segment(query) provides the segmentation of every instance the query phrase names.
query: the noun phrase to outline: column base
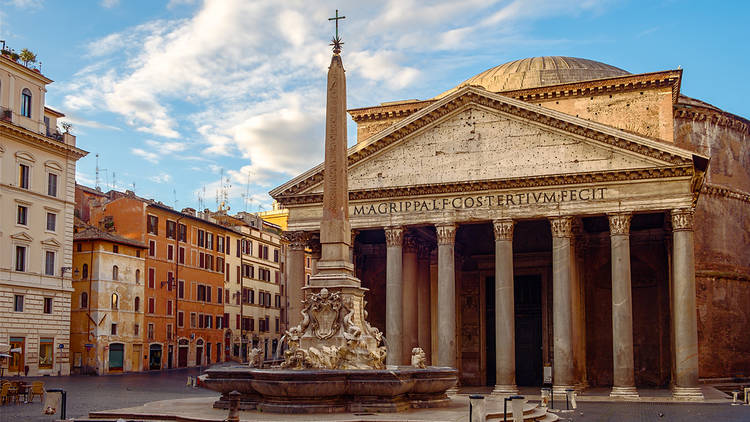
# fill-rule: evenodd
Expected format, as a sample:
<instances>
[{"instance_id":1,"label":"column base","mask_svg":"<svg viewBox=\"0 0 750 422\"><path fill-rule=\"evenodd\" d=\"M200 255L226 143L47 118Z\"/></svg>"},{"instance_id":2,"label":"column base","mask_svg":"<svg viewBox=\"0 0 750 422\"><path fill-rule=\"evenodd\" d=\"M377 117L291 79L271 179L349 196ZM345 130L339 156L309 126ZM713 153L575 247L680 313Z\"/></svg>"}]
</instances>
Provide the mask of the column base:
<instances>
[{"instance_id":1,"label":"column base","mask_svg":"<svg viewBox=\"0 0 750 422\"><path fill-rule=\"evenodd\" d=\"M568 389L576 390L576 386L574 385L553 385L552 392L553 395L555 400L563 399L564 400L566 398Z\"/></svg>"},{"instance_id":2,"label":"column base","mask_svg":"<svg viewBox=\"0 0 750 422\"><path fill-rule=\"evenodd\" d=\"M673 386L672 396L674 400L683 401L702 401L705 400L700 387L683 387Z\"/></svg>"},{"instance_id":3,"label":"column base","mask_svg":"<svg viewBox=\"0 0 750 422\"><path fill-rule=\"evenodd\" d=\"M635 400L639 399L639 395L635 387L620 387L614 386L611 391L609 397L612 398L631 400Z\"/></svg>"},{"instance_id":4,"label":"column base","mask_svg":"<svg viewBox=\"0 0 750 422\"><path fill-rule=\"evenodd\" d=\"M492 396L499 396L503 397L513 395L518 395L519 391L515 383L510 385L495 385L495 386L491 393Z\"/></svg>"}]
</instances>

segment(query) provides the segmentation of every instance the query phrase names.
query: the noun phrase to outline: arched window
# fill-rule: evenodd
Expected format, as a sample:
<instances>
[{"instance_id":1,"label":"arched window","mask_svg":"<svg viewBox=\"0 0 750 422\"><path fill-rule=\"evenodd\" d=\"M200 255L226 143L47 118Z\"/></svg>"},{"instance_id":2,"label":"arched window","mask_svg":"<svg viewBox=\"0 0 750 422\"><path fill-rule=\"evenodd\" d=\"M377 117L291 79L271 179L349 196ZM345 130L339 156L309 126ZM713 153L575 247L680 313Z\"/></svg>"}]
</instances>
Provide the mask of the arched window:
<instances>
[{"instance_id":1,"label":"arched window","mask_svg":"<svg viewBox=\"0 0 750 422\"><path fill-rule=\"evenodd\" d=\"M136 284L139 284L140 282L140 270L138 269L136 269L135 274L135 280Z\"/></svg>"},{"instance_id":2,"label":"arched window","mask_svg":"<svg viewBox=\"0 0 750 422\"><path fill-rule=\"evenodd\" d=\"M112 279L116 281L117 279L118 281L119 270L117 265L114 265L112 271Z\"/></svg>"},{"instance_id":3,"label":"arched window","mask_svg":"<svg viewBox=\"0 0 750 422\"><path fill-rule=\"evenodd\" d=\"M134 309L137 313L139 311L140 305L140 299L139 297L135 297L134 304Z\"/></svg>"},{"instance_id":4,"label":"arched window","mask_svg":"<svg viewBox=\"0 0 750 422\"><path fill-rule=\"evenodd\" d=\"M117 293L113 293L111 299L111 307L114 311L115 310L119 308L119 297Z\"/></svg>"},{"instance_id":5,"label":"arched window","mask_svg":"<svg viewBox=\"0 0 750 422\"><path fill-rule=\"evenodd\" d=\"M83 264L81 276L82 276L82 279L87 279L88 277L88 266L87 264Z\"/></svg>"},{"instance_id":6,"label":"arched window","mask_svg":"<svg viewBox=\"0 0 750 422\"><path fill-rule=\"evenodd\" d=\"M32 114L31 115L32 103L32 96L31 92L28 88L24 88L22 92L21 105L21 114L26 117L31 118Z\"/></svg>"},{"instance_id":7,"label":"arched window","mask_svg":"<svg viewBox=\"0 0 750 422\"><path fill-rule=\"evenodd\" d=\"M87 308L88 306L88 295L86 292L82 292L84 293L81 293L80 303L80 307L83 308Z\"/></svg>"}]
</instances>

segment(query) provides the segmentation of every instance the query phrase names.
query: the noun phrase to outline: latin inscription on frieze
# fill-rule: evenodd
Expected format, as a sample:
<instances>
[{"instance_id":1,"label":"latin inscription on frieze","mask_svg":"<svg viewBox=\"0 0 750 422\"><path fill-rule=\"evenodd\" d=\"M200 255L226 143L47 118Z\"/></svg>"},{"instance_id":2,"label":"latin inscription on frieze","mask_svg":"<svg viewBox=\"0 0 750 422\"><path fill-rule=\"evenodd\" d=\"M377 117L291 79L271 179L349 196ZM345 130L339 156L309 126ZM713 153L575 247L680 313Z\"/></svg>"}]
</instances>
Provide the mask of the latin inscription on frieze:
<instances>
[{"instance_id":1,"label":"latin inscription on frieze","mask_svg":"<svg viewBox=\"0 0 750 422\"><path fill-rule=\"evenodd\" d=\"M603 200L606 194L607 187L596 187L592 188L565 189L545 191L519 192L499 194L485 194L408 200L386 201L369 204L351 206L353 216L385 215L403 213L471 209L488 209L507 208L521 206L553 204L582 201Z\"/></svg>"}]
</instances>

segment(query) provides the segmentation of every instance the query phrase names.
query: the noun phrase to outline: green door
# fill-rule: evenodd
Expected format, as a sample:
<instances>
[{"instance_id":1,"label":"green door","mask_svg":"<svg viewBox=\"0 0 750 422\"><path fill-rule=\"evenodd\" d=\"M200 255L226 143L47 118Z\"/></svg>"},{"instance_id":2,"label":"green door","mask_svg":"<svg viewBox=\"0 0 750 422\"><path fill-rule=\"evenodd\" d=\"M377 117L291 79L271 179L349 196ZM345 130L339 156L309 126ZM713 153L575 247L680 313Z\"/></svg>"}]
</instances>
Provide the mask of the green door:
<instances>
[{"instance_id":1,"label":"green door","mask_svg":"<svg viewBox=\"0 0 750 422\"><path fill-rule=\"evenodd\" d=\"M109 349L109 370L123 370L124 352L124 344L110 344Z\"/></svg>"}]
</instances>

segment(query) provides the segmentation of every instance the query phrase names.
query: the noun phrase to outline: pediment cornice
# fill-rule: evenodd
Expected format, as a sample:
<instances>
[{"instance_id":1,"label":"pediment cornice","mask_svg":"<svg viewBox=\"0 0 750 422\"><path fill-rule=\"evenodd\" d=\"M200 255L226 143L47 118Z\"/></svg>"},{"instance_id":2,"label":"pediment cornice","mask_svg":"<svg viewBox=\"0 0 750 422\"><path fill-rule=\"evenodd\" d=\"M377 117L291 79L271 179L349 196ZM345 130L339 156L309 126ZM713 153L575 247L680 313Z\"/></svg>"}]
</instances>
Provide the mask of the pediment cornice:
<instances>
[{"instance_id":1,"label":"pediment cornice","mask_svg":"<svg viewBox=\"0 0 750 422\"><path fill-rule=\"evenodd\" d=\"M473 105L487 108L497 112L535 122L571 135L584 137L612 147L661 161L664 166L692 166L694 156L699 156L689 151L601 124L572 116L567 114L490 92L478 87L468 86L419 111L375 135L368 141L352 146L348 151L348 166L350 167L414 133L432 125L438 120L465 107ZM323 179L323 163L271 191L270 195L282 203L286 203L285 197L301 194L322 183Z\"/></svg>"}]
</instances>

